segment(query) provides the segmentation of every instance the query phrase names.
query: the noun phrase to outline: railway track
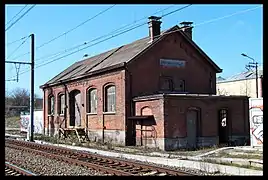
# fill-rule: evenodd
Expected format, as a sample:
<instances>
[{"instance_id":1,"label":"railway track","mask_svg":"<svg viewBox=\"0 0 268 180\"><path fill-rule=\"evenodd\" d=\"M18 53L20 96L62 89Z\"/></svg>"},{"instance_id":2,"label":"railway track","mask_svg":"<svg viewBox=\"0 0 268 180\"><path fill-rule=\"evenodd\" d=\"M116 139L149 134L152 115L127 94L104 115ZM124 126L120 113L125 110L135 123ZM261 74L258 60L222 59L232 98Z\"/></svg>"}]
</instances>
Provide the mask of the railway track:
<instances>
[{"instance_id":1,"label":"railway track","mask_svg":"<svg viewBox=\"0 0 268 180\"><path fill-rule=\"evenodd\" d=\"M5 141L5 146L8 147L41 155L51 158L81 166L90 168L102 172L112 175L121 176L194 176L196 175L187 172L179 171L147 164L119 159L120 158L113 158L90 153L61 147L55 147L57 146L39 144L31 142L17 140L6 138Z\"/></svg>"},{"instance_id":2,"label":"railway track","mask_svg":"<svg viewBox=\"0 0 268 180\"><path fill-rule=\"evenodd\" d=\"M19 167L8 162L5 162L5 175L8 176L35 176L37 175L29 171Z\"/></svg>"}]
</instances>

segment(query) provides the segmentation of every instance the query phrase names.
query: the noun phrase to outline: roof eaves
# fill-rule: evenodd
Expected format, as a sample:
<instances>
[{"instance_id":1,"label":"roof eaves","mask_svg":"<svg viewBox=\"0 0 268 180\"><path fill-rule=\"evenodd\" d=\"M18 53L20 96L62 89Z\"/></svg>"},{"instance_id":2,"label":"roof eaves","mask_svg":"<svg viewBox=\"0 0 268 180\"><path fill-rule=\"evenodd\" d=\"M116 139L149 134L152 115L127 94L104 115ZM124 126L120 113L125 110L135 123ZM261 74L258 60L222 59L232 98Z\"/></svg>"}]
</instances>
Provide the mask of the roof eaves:
<instances>
[{"instance_id":1,"label":"roof eaves","mask_svg":"<svg viewBox=\"0 0 268 180\"><path fill-rule=\"evenodd\" d=\"M124 67L125 65L125 63L121 63L119 64L118 64L108 67L102 69L87 73L88 74L84 74L79 76L73 77L59 81L49 84L46 84L41 87L44 88L53 86L58 85L65 83L72 82L70 81L78 80L82 78L88 77L99 74L99 73L103 73L104 72L113 70Z\"/></svg>"}]
</instances>

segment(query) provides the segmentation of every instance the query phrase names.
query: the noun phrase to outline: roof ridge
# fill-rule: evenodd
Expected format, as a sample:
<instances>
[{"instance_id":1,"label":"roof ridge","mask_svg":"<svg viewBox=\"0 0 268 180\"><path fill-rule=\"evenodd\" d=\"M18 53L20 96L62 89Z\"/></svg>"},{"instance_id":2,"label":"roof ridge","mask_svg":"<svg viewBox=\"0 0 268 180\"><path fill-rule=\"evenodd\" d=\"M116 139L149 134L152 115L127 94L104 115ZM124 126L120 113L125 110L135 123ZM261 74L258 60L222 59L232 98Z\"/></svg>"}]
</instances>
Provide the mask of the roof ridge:
<instances>
[{"instance_id":1,"label":"roof ridge","mask_svg":"<svg viewBox=\"0 0 268 180\"><path fill-rule=\"evenodd\" d=\"M110 57L116 52L120 49L126 45L122 45L124 46L121 46L116 49L103 59L98 63L97 63L85 72L86 73L94 68L100 64L108 58ZM98 58L97 60L99 60Z\"/></svg>"}]
</instances>

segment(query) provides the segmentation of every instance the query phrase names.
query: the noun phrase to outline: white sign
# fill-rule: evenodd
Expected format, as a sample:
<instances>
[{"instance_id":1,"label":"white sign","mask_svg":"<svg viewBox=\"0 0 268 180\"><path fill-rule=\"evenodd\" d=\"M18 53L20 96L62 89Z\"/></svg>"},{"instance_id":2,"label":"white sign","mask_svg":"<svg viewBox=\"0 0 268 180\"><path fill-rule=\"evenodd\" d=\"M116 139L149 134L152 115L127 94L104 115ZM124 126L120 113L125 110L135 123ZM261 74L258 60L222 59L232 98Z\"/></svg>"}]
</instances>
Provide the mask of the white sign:
<instances>
[{"instance_id":1,"label":"white sign","mask_svg":"<svg viewBox=\"0 0 268 180\"><path fill-rule=\"evenodd\" d=\"M34 133L41 134L43 133L43 111L34 111ZM20 122L20 126L21 132L27 132L30 125L30 115L21 115L20 118L21 116Z\"/></svg>"},{"instance_id":2,"label":"white sign","mask_svg":"<svg viewBox=\"0 0 268 180\"><path fill-rule=\"evenodd\" d=\"M263 144L263 98L249 98L249 103L250 127L250 132L251 146L262 146Z\"/></svg>"},{"instance_id":3,"label":"white sign","mask_svg":"<svg viewBox=\"0 0 268 180\"><path fill-rule=\"evenodd\" d=\"M160 59L160 65L166 67L174 67L178 68L185 67L185 61L179 60L165 59Z\"/></svg>"}]
</instances>

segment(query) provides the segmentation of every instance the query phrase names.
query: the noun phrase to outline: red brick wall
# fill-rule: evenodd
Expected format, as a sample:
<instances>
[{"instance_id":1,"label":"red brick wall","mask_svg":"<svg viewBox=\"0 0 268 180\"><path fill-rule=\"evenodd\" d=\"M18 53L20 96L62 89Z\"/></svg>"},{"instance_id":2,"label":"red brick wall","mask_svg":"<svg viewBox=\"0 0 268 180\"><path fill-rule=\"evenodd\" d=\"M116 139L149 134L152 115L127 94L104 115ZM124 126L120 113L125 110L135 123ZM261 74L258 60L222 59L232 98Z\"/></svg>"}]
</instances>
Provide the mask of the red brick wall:
<instances>
[{"instance_id":1,"label":"red brick wall","mask_svg":"<svg viewBox=\"0 0 268 180\"><path fill-rule=\"evenodd\" d=\"M86 118L88 121L88 125L89 129L102 129L102 121L104 117L104 124L107 130L110 129L124 130L125 124L125 105L124 107L125 99L125 70L115 72L97 76L93 78L86 78L82 80L77 82L67 83L68 92L75 90L80 90L81 94L81 102L84 106L81 111L82 116L81 125L82 127L86 127ZM113 83L116 87L116 113L112 114L107 114L103 113L103 87L108 83ZM98 103L97 110L97 114L92 115L87 115L86 110L87 106L86 99L86 90L91 87L97 88ZM47 113L48 105L47 101L49 93L47 89L45 91L45 100L46 104L44 108L45 114L44 120L45 128L47 128L47 119L48 115ZM61 86L52 87L52 92L55 97L61 92L64 92L64 88L63 85ZM57 111L58 109L58 98L55 98L55 114L55 119L58 115ZM67 107L67 117L69 120L69 110ZM67 104L69 104L69 100L67 97ZM69 121L68 119L67 128L69 125Z\"/></svg>"},{"instance_id":2,"label":"red brick wall","mask_svg":"<svg viewBox=\"0 0 268 180\"><path fill-rule=\"evenodd\" d=\"M211 92L209 80L211 71L212 75L213 88L212 93L216 94L216 72L201 55L186 42L183 38L176 34L169 34L164 40L157 44L152 48L142 55L135 61L131 62L129 68L132 74L133 78L132 82L133 96L148 94L152 94L159 91L159 76L162 75L176 77L178 77L185 80L185 88L187 92L194 93L209 93ZM186 64L185 68L168 68L168 69L160 67L160 58L172 59L176 59L185 60Z\"/></svg>"},{"instance_id":3,"label":"red brick wall","mask_svg":"<svg viewBox=\"0 0 268 180\"><path fill-rule=\"evenodd\" d=\"M136 102L135 105L136 110L135 115L139 116L139 115L149 115L148 112L150 112L151 111L155 121L155 125L152 125L154 127L156 135L156 138L163 138L164 136L164 128L163 109L163 100L161 99L155 99L157 100L152 100ZM140 131L137 131L136 137L140 137L141 136ZM145 122L143 124L152 124L149 122L143 121ZM140 129L140 125L137 125L136 128ZM143 130L145 130L145 128L147 127L143 126ZM151 129L153 128L148 127L147 130ZM147 133L148 138L150 134L151 133ZM146 108L144 112L143 110L144 108ZM142 110L143 112L143 114L142 114ZM146 113L147 111L147 114Z\"/></svg>"},{"instance_id":4,"label":"red brick wall","mask_svg":"<svg viewBox=\"0 0 268 180\"><path fill-rule=\"evenodd\" d=\"M179 97L169 97L165 99L164 107L165 115L165 137L170 138L183 137L187 137L186 126L186 117L187 109L191 107L201 108L201 121L200 126L201 136L218 136L218 126L219 110L222 108L228 108L228 113L229 123L232 127L232 135L244 135L249 132L248 125L248 103L245 103L245 99L217 98L195 99L191 98Z\"/></svg>"}]
</instances>

